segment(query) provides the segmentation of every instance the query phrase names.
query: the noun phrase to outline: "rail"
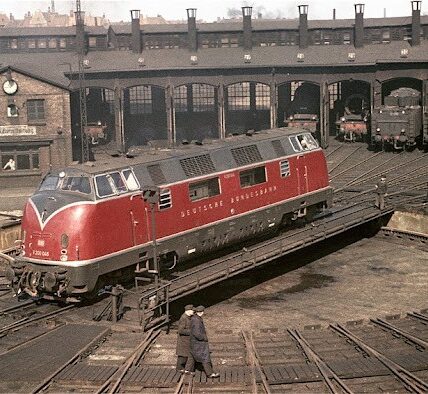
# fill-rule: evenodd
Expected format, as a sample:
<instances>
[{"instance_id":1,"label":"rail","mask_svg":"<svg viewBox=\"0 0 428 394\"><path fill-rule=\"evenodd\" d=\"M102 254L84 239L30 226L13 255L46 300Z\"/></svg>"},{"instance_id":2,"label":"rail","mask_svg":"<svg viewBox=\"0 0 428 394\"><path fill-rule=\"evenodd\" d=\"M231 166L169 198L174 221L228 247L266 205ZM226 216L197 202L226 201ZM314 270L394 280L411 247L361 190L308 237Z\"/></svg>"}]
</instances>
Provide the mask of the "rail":
<instances>
[{"instance_id":1,"label":"rail","mask_svg":"<svg viewBox=\"0 0 428 394\"><path fill-rule=\"evenodd\" d=\"M325 383L329 389L332 394L338 394L342 392L342 391L349 394L353 393L339 376L319 357L299 331L297 330L287 329L288 332L292 337L299 345L302 349L310 361L312 361L317 367L322 376ZM332 382L336 382L342 390L338 391Z\"/></svg>"},{"instance_id":2,"label":"rail","mask_svg":"<svg viewBox=\"0 0 428 394\"><path fill-rule=\"evenodd\" d=\"M16 330L32 324L38 321L48 319L54 316L59 315L75 307L75 305L69 305L55 311L49 312L45 314L31 318L29 317L25 317L15 322L0 328L0 335L8 332L12 330Z\"/></svg>"},{"instance_id":3,"label":"rail","mask_svg":"<svg viewBox=\"0 0 428 394\"><path fill-rule=\"evenodd\" d=\"M419 348L424 349L428 349L428 342L413 335L405 331L400 329L389 323L379 318L377 319L371 319L370 321L374 324L375 324L387 329L411 342L417 346Z\"/></svg>"},{"instance_id":4,"label":"rail","mask_svg":"<svg viewBox=\"0 0 428 394\"><path fill-rule=\"evenodd\" d=\"M121 384L125 376L129 370L132 366L136 366L140 361L144 354L151 345L155 340L160 333L159 330L150 329L146 334L144 338L136 348L133 354L131 355L126 363L95 392L98 394L105 393L106 391L110 394L116 393L120 387Z\"/></svg>"},{"instance_id":5,"label":"rail","mask_svg":"<svg viewBox=\"0 0 428 394\"><path fill-rule=\"evenodd\" d=\"M261 365L255 344L252 332L249 334L242 330L241 334L244 339L247 351L248 362L251 367L252 371L252 383L253 393L256 394L258 393L257 386L257 376L259 376L262 382L263 387L266 393L267 394L271 394L270 387L265 374Z\"/></svg>"},{"instance_id":6,"label":"rail","mask_svg":"<svg viewBox=\"0 0 428 394\"><path fill-rule=\"evenodd\" d=\"M331 328L355 343L359 347L368 354L373 356L377 359L395 375L403 384L407 389L416 393L421 394L428 392L428 384L404 368L366 344L355 335L337 323L333 325L330 325Z\"/></svg>"},{"instance_id":7,"label":"rail","mask_svg":"<svg viewBox=\"0 0 428 394\"><path fill-rule=\"evenodd\" d=\"M88 344L76 353L72 358L62 365L53 373L36 387L32 392L32 394L40 393L46 391L53 382L56 376L62 371L70 365L71 365L86 354L88 350L94 347L108 335L110 331L109 327L102 332Z\"/></svg>"}]
</instances>

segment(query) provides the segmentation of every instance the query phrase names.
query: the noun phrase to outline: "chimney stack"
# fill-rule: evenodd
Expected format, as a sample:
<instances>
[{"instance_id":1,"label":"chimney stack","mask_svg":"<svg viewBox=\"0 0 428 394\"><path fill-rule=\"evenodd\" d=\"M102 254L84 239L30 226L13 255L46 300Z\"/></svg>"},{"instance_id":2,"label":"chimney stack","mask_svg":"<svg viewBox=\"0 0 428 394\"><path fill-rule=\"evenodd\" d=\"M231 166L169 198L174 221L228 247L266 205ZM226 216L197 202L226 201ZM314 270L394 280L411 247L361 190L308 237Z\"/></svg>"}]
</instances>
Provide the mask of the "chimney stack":
<instances>
[{"instance_id":1,"label":"chimney stack","mask_svg":"<svg viewBox=\"0 0 428 394\"><path fill-rule=\"evenodd\" d=\"M360 48L364 46L364 4L359 3L354 5L355 9L355 17L354 38L354 44L355 48Z\"/></svg>"},{"instance_id":2,"label":"chimney stack","mask_svg":"<svg viewBox=\"0 0 428 394\"><path fill-rule=\"evenodd\" d=\"M336 20L336 10L334 7L333 12L333 20Z\"/></svg>"},{"instance_id":3,"label":"chimney stack","mask_svg":"<svg viewBox=\"0 0 428 394\"><path fill-rule=\"evenodd\" d=\"M77 53L87 53L86 37L84 20L85 16L85 12L83 11L76 11L75 13L76 29L76 49Z\"/></svg>"},{"instance_id":4,"label":"chimney stack","mask_svg":"<svg viewBox=\"0 0 428 394\"><path fill-rule=\"evenodd\" d=\"M192 52L196 52L198 48L197 38L196 19L196 8L188 8L190 9L186 9L187 13L188 21L188 46L190 51Z\"/></svg>"},{"instance_id":5,"label":"chimney stack","mask_svg":"<svg viewBox=\"0 0 428 394\"><path fill-rule=\"evenodd\" d=\"M142 49L141 31L140 28L140 10L131 10L131 21L132 26L131 39L131 45L133 53L141 53Z\"/></svg>"},{"instance_id":6,"label":"chimney stack","mask_svg":"<svg viewBox=\"0 0 428 394\"><path fill-rule=\"evenodd\" d=\"M299 47L303 49L308 47L308 5L300 5L298 6L299 14Z\"/></svg>"},{"instance_id":7,"label":"chimney stack","mask_svg":"<svg viewBox=\"0 0 428 394\"><path fill-rule=\"evenodd\" d=\"M412 9L412 35L411 44L412 46L416 46L420 45L421 20L421 1L419 0L413 0L415 1L411 1Z\"/></svg>"},{"instance_id":8,"label":"chimney stack","mask_svg":"<svg viewBox=\"0 0 428 394\"><path fill-rule=\"evenodd\" d=\"M243 44L244 50L251 50L252 48L252 22L251 18L252 14L252 7L248 6L244 6L243 8L242 6L243 24Z\"/></svg>"}]
</instances>

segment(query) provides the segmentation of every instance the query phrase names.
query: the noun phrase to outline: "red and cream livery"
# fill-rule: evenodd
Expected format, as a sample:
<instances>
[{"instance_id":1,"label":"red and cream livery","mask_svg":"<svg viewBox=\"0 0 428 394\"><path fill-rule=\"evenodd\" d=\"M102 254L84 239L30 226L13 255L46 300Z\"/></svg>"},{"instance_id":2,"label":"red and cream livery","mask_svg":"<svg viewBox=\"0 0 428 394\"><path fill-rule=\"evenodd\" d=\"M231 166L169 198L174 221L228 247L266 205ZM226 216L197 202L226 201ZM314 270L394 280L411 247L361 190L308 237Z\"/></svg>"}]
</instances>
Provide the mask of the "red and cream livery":
<instances>
[{"instance_id":1,"label":"red and cream livery","mask_svg":"<svg viewBox=\"0 0 428 394\"><path fill-rule=\"evenodd\" d=\"M26 205L22 224L23 236L21 251L12 266L9 276L17 292L24 291L32 295L64 298L81 296L95 289L99 280L112 273L138 265L153 269L153 244L155 238L159 261L173 267L178 262L206 254L235 242L261 234L302 216L310 217L319 211L331 205L332 197L324 154L308 131L283 128L256 133L250 136L238 136L202 145L184 145L174 149L143 150L134 157L111 158L107 161L98 160L91 166L79 165L48 174ZM146 201L145 195L148 191L154 193L156 201Z\"/></svg>"}]
</instances>

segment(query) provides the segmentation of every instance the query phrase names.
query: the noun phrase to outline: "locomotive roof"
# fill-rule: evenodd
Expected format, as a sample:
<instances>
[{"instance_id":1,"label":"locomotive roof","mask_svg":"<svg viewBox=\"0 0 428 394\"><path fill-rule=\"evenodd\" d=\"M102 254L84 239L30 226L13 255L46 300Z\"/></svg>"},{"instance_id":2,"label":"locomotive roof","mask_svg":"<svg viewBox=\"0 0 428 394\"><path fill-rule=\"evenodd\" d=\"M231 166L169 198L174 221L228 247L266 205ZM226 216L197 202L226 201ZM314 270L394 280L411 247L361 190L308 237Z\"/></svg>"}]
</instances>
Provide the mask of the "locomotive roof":
<instances>
[{"instance_id":1,"label":"locomotive roof","mask_svg":"<svg viewBox=\"0 0 428 394\"><path fill-rule=\"evenodd\" d=\"M142 147L138 149L138 154L132 157L104 157L94 162L75 165L65 170L72 172L77 171L95 175L124 168L132 167L141 185L161 185L232 169L262 162L289 155L296 154L291 145L289 138L291 136L309 132L302 129L279 128L266 131L255 132L250 135L231 136L223 140L214 140L205 142L201 145L193 143L177 146L173 148L154 149L149 147Z\"/></svg>"}]
</instances>

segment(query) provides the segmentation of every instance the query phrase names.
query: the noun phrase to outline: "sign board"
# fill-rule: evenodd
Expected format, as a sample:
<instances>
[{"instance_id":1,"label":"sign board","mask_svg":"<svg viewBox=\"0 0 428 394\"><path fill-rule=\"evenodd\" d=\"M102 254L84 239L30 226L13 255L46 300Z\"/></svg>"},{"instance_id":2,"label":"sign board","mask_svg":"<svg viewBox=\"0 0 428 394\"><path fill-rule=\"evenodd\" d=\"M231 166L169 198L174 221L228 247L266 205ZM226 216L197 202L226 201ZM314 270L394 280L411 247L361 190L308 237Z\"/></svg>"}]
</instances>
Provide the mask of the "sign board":
<instances>
[{"instance_id":1,"label":"sign board","mask_svg":"<svg viewBox=\"0 0 428 394\"><path fill-rule=\"evenodd\" d=\"M8 125L4 126L0 126L0 137L5 136L16 136L31 135L35 135L37 134L35 126L21 125Z\"/></svg>"}]
</instances>

